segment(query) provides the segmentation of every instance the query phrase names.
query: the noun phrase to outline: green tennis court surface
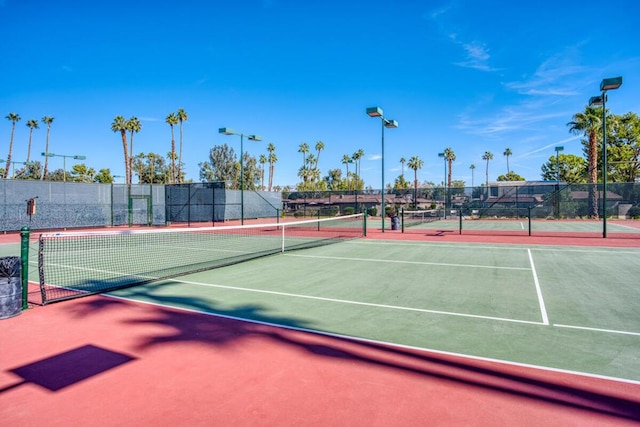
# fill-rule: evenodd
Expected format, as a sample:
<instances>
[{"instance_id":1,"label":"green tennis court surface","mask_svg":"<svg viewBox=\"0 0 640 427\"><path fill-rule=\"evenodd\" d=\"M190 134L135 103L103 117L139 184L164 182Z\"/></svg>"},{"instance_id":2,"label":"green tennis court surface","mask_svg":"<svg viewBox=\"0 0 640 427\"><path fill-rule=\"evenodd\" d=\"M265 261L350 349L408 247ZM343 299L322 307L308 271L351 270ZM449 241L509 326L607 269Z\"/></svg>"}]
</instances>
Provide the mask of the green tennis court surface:
<instances>
[{"instance_id":1,"label":"green tennis court surface","mask_svg":"<svg viewBox=\"0 0 640 427\"><path fill-rule=\"evenodd\" d=\"M640 381L640 372L637 368L640 355L640 288L637 284L640 271L640 249L631 249L453 244L366 240L360 239L289 253L275 255L223 268L115 291L114 296L237 318L423 348L635 381Z\"/></svg>"}]
</instances>

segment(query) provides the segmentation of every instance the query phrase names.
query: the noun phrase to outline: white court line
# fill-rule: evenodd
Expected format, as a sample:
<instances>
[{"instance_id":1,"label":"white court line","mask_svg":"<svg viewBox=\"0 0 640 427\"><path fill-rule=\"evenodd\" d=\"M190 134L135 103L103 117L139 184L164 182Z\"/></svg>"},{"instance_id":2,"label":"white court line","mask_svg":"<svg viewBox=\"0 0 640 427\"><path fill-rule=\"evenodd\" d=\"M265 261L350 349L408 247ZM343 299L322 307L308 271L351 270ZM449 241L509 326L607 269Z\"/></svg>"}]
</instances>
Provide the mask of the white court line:
<instances>
[{"instance_id":1,"label":"white court line","mask_svg":"<svg viewBox=\"0 0 640 427\"><path fill-rule=\"evenodd\" d=\"M634 332L623 331L606 329L586 327L568 325L558 324L554 324L553 326L562 328L566 328L582 330L600 332L619 334L636 336L640 336L640 333Z\"/></svg>"},{"instance_id":2,"label":"white court line","mask_svg":"<svg viewBox=\"0 0 640 427\"><path fill-rule=\"evenodd\" d=\"M392 263L425 265L452 267L479 268L490 269L518 270L523 271L528 271L531 269L524 267L513 267L495 266L475 265L463 264L441 263L432 262L414 261L379 259L362 258L340 257L329 256L305 255L286 253L283 256L294 257L321 259L339 260L358 261L367 262Z\"/></svg>"},{"instance_id":3,"label":"white court line","mask_svg":"<svg viewBox=\"0 0 640 427\"><path fill-rule=\"evenodd\" d=\"M549 325L548 317L542 293L536 271L532 256L531 250L527 249L534 281L538 298L544 326L545 325Z\"/></svg>"},{"instance_id":4,"label":"white court line","mask_svg":"<svg viewBox=\"0 0 640 427\"><path fill-rule=\"evenodd\" d=\"M170 279L175 282L183 283L200 286L236 290L247 292L261 293L275 295L315 300L334 302L338 303L373 307L406 311L445 315L451 316L489 320L494 320L506 322L536 325L544 325L539 322L488 316L477 315L453 312L415 308L391 305L370 303L355 301L305 295L284 292L272 291L223 285L212 284L182 280Z\"/></svg>"},{"instance_id":5,"label":"white court line","mask_svg":"<svg viewBox=\"0 0 640 427\"><path fill-rule=\"evenodd\" d=\"M412 242L400 242L384 240L376 240L374 239L366 241L357 239L343 242L343 244L368 245L416 246L425 247L444 248L471 249L475 250L480 249L488 249L512 251L514 250L519 251L526 247L526 245L512 245L508 244L497 246L487 246L480 244L468 244L458 243L454 244L434 243ZM529 248L532 250L545 252L566 252L589 253L626 254L632 254L636 255L640 253L640 249L629 248L605 247L582 248L569 246L550 246L538 246Z\"/></svg>"}]
</instances>

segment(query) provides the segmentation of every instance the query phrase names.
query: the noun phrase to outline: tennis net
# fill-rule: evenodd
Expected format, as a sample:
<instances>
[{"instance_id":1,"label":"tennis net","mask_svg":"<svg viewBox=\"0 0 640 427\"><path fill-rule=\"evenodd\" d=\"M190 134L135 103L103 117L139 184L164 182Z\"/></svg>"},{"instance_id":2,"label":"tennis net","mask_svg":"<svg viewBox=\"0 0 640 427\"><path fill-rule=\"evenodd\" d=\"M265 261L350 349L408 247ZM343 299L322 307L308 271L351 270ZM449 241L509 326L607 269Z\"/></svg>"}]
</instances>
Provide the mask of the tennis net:
<instances>
[{"instance_id":1,"label":"tennis net","mask_svg":"<svg viewBox=\"0 0 640 427\"><path fill-rule=\"evenodd\" d=\"M48 233L40 235L38 258L41 294L43 304L89 295L234 264L256 258L282 252L325 245L363 236L364 232L363 213L340 217L280 223L198 228L81 232Z\"/></svg>"},{"instance_id":2,"label":"tennis net","mask_svg":"<svg viewBox=\"0 0 640 427\"><path fill-rule=\"evenodd\" d=\"M435 209L430 210L416 210L414 211L402 210L402 225L403 229L406 227L418 226L418 225L439 220L440 216L439 211Z\"/></svg>"}]
</instances>

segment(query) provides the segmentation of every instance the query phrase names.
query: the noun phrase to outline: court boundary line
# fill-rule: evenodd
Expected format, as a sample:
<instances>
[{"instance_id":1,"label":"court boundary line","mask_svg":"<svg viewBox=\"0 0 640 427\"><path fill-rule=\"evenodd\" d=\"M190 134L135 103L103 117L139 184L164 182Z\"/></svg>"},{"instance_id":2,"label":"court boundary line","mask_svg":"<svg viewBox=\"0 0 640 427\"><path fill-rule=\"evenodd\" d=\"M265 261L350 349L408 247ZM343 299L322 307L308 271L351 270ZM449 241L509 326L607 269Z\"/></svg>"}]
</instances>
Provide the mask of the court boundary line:
<instances>
[{"instance_id":1,"label":"court boundary line","mask_svg":"<svg viewBox=\"0 0 640 427\"><path fill-rule=\"evenodd\" d=\"M244 322L308 333L318 335L368 343L378 344L393 347L456 357L467 359L527 368L537 370L548 372L560 373L582 377L609 381L635 385L640 385L640 381L624 378L607 376L598 374L551 367L485 357L421 347L351 336L323 331L250 319L193 309L140 300L108 294L101 294L94 297L107 297L135 303L144 304L181 311Z\"/></svg>"},{"instance_id":2,"label":"court boundary line","mask_svg":"<svg viewBox=\"0 0 640 427\"><path fill-rule=\"evenodd\" d=\"M342 260L351 261L372 262L393 263L436 266L451 267L473 268L494 269L511 270L524 271L528 271L531 269L524 267L491 266L481 265L462 264L442 263L416 261L394 260L383 259L365 258L341 257L314 255L306 255L286 253L283 256L293 257L323 259Z\"/></svg>"},{"instance_id":3,"label":"court boundary line","mask_svg":"<svg viewBox=\"0 0 640 427\"><path fill-rule=\"evenodd\" d=\"M553 326L563 328L575 329L582 330L598 332L610 333L635 336L640 336L640 332L621 331L617 330L606 329L600 328L586 327L570 325L560 324L553 324Z\"/></svg>"},{"instance_id":4,"label":"court boundary line","mask_svg":"<svg viewBox=\"0 0 640 427\"><path fill-rule=\"evenodd\" d=\"M548 315L543 297L541 288L537 274L531 251L528 247L527 251L530 263L532 273L535 286L536 292L538 298L540 310L542 315L543 324L549 325Z\"/></svg>"},{"instance_id":5,"label":"court boundary line","mask_svg":"<svg viewBox=\"0 0 640 427\"><path fill-rule=\"evenodd\" d=\"M640 249L636 249L627 247L614 247L594 246L592 250L588 249L581 249L577 246L557 246L549 245L529 247L525 244L502 244L493 246L480 243L475 244L467 242L461 243L447 243L412 241L401 241L391 240L369 239L365 240L359 239L342 242L348 244L374 244L400 246L416 246L439 247L471 249L486 249L517 250L527 248L537 251L583 252L592 253L617 253L615 254L626 253L636 255L640 254Z\"/></svg>"}]
</instances>

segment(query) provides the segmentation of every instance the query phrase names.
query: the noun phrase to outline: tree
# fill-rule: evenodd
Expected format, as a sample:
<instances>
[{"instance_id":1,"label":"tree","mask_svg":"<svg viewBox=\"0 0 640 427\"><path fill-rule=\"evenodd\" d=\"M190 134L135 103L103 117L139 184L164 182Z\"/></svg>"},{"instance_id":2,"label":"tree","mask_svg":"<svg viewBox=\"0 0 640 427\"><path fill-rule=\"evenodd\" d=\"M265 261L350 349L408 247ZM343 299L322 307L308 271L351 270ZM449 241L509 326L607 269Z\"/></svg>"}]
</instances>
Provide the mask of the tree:
<instances>
[{"instance_id":1,"label":"tree","mask_svg":"<svg viewBox=\"0 0 640 427\"><path fill-rule=\"evenodd\" d=\"M5 117L12 122L12 127L10 141L8 154L6 164L6 168L4 172L4 179L7 179L9 173L11 162L13 143L14 139L15 125L21 118L18 114L12 112Z\"/></svg>"},{"instance_id":2,"label":"tree","mask_svg":"<svg viewBox=\"0 0 640 427\"><path fill-rule=\"evenodd\" d=\"M29 163L30 159L30 154L32 142L32 134L34 129L38 129L39 127L37 119L31 119L27 121L26 125L30 128L29 135L29 139L26 163Z\"/></svg>"},{"instance_id":3,"label":"tree","mask_svg":"<svg viewBox=\"0 0 640 427\"><path fill-rule=\"evenodd\" d=\"M264 191L265 189L264 182L265 170L265 166L264 166L267 162L267 156L264 154L260 154L259 161L261 165L261 169L260 173L261 179L261 190Z\"/></svg>"},{"instance_id":4,"label":"tree","mask_svg":"<svg viewBox=\"0 0 640 427\"><path fill-rule=\"evenodd\" d=\"M298 152L302 153L303 157L303 160L302 167L298 174L306 183L308 173L306 173L307 163L306 154L309 153L309 147L307 143L303 142L299 145L299 147Z\"/></svg>"},{"instance_id":5,"label":"tree","mask_svg":"<svg viewBox=\"0 0 640 427\"><path fill-rule=\"evenodd\" d=\"M269 152L268 158L269 166L269 174L268 187L268 191L272 191L273 180L274 172L274 166L278 159L277 160L277 155L275 153L276 147L271 143L269 143L267 147L267 151Z\"/></svg>"},{"instance_id":6,"label":"tree","mask_svg":"<svg viewBox=\"0 0 640 427\"><path fill-rule=\"evenodd\" d=\"M512 152L510 148L506 148L503 154L506 157L507 161L507 175L508 175L510 171L509 164L509 158L512 154Z\"/></svg>"},{"instance_id":7,"label":"tree","mask_svg":"<svg viewBox=\"0 0 640 427\"><path fill-rule=\"evenodd\" d=\"M84 163L79 164L73 164L71 173L72 181L89 183L94 182L95 178L95 169L87 167Z\"/></svg>"},{"instance_id":8,"label":"tree","mask_svg":"<svg viewBox=\"0 0 640 427\"><path fill-rule=\"evenodd\" d=\"M337 191L343 189L343 183L341 173L342 175L341 169L330 169L327 176L324 178L327 184L328 189L332 191Z\"/></svg>"},{"instance_id":9,"label":"tree","mask_svg":"<svg viewBox=\"0 0 640 427\"><path fill-rule=\"evenodd\" d=\"M179 183L182 183L183 179L183 167L182 160L183 138L183 122L188 120L188 116L184 109L179 108L176 114L179 122L180 144L179 148L179 152L178 163L179 167L178 171Z\"/></svg>"},{"instance_id":10,"label":"tree","mask_svg":"<svg viewBox=\"0 0 640 427\"><path fill-rule=\"evenodd\" d=\"M482 157L482 159L486 161L486 186L488 189L489 171L489 161L493 159L493 155L491 152L487 151L486 150Z\"/></svg>"},{"instance_id":11,"label":"tree","mask_svg":"<svg viewBox=\"0 0 640 427\"><path fill-rule=\"evenodd\" d=\"M20 172L16 173L15 179L37 180L41 179L42 175L42 170L43 164L39 161L35 161L27 163L25 166Z\"/></svg>"},{"instance_id":12,"label":"tree","mask_svg":"<svg viewBox=\"0 0 640 427\"><path fill-rule=\"evenodd\" d=\"M108 169L100 169L98 173L94 175L94 182L98 183L107 184L111 184L114 182L114 178L111 174L110 169L106 168Z\"/></svg>"},{"instance_id":13,"label":"tree","mask_svg":"<svg viewBox=\"0 0 640 427\"><path fill-rule=\"evenodd\" d=\"M356 173L356 190L360 190L360 161L364 156L364 150L361 148L354 153L351 157L355 163Z\"/></svg>"},{"instance_id":14,"label":"tree","mask_svg":"<svg viewBox=\"0 0 640 427\"><path fill-rule=\"evenodd\" d=\"M410 183L404 178L404 174L401 174L395 179L394 184L394 189L401 190L405 190L409 188L410 188Z\"/></svg>"},{"instance_id":15,"label":"tree","mask_svg":"<svg viewBox=\"0 0 640 427\"><path fill-rule=\"evenodd\" d=\"M607 117L611 119L611 125L607 124L607 130L612 131L611 135L607 134L609 167L608 176L610 175L611 182L635 182L640 175L640 118L636 113L630 112L621 116L611 115Z\"/></svg>"},{"instance_id":16,"label":"tree","mask_svg":"<svg viewBox=\"0 0 640 427\"><path fill-rule=\"evenodd\" d=\"M148 184L161 183L167 183L167 178L170 174L170 170L166 165L164 157L155 153L151 152L147 154L141 153L135 156L133 164L133 170L135 170L138 175L140 183Z\"/></svg>"},{"instance_id":17,"label":"tree","mask_svg":"<svg viewBox=\"0 0 640 427\"><path fill-rule=\"evenodd\" d=\"M235 151L226 144L213 147L210 151L209 158L209 162L200 163L200 180L207 182L224 182L227 189L237 189L237 175L239 175L239 162L236 161Z\"/></svg>"},{"instance_id":18,"label":"tree","mask_svg":"<svg viewBox=\"0 0 640 427\"><path fill-rule=\"evenodd\" d=\"M417 188L418 186L417 171L423 167L424 162L418 156L414 156L409 159L408 166L410 169L414 170L414 208L418 207L417 206Z\"/></svg>"},{"instance_id":19,"label":"tree","mask_svg":"<svg viewBox=\"0 0 640 427\"><path fill-rule=\"evenodd\" d=\"M171 153L170 157L171 163L171 179L170 183L175 185L176 181L176 168L175 164L176 156L176 152L174 132L174 126L178 124L179 120L176 114L172 112L165 118L165 122L170 125L171 131Z\"/></svg>"},{"instance_id":20,"label":"tree","mask_svg":"<svg viewBox=\"0 0 640 427\"><path fill-rule=\"evenodd\" d=\"M347 185L346 186L347 190L350 189L349 180L349 171L348 167L349 163L352 163L352 159L349 155L345 154L342 159L342 163L345 164L346 168L346 172L345 179Z\"/></svg>"},{"instance_id":21,"label":"tree","mask_svg":"<svg viewBox=\"0 0 640 427\"><path fill-rule=\"evenodd\" d=\"M125 124L126 129L130 132L130 145L129 168L129 175L126 179L128 184L132 184L133 167L134 149L134 134L140 131L142 127L140 120L134 116L129 119Z\"/></svg>"},{"instance_id":22,"label":"tree","mask_svg":"<svg viewBox=\"0 0 640 427\"><path fill-rule=\"evenodd\" d=\"M406 161L407 160L403 157L400 158L401 168L402 171L401 174L403 177L403 181L404 179L404 169Z\"/></svg>"},{"instance_id":23,"label":"tree","mask_svg":"<svg viewBox=\"0 0 640 427\"><path fill-rule=\"evenodd\" d=\"M116 116L113 121L111 125L111 130L114 132L120 132L124 153L125 175L126 184L131 182L131 164L129 160L129 155L127 143L127 123L123 116Z\"/></svg>"},{"instance_id":24,"label":"tree","mask_svg":"<svg viewBox=\"0 0 640 427\"><path fill-rule=\"evenodd\" d=\"M602 108L587 106L583 112L579 112L574 115L572 121L567 124L570 133L575 134L581 134L587 137L588 141L588 148L587 152L589 185L589 211L588 216L591 218L598 218L598 212L596 187L597 179L597 149L598 135L602 127Z\"/></svg>"},{"instance_id":25,"label":"tree","mask_svg":"<svg viewBox=\"0 0 640 427\"><path fill-rule=\"evenodd\" d=\"M444 156L447 161L448 165L447 187L448 188L450 188L452 184L452 162L456 160L456 157L454 151L450 148L446 148L444 151Z\"/></svg>"},{"instance_id":26,"label":"tree","mask_svg":"<svg viewBox=\"0 0 640 427\"><path fill-rule=\"evenodd\" d=\"M547 162L542 165L541 170L542 171L541 176L544 181L556 181L558 176L558 168L557 163L559 166L559 173L560 181L568 184L581 183L586 183L588 179L588 165L586 160L582 157L570 154L560 154L557 156L550 156Z\"/></svg>"},{"instance_id":27,"label":"tree","mask_svg":"<svg viewBox=\"0 0 640 427\"><path fill-rule=\"evenodd\" d=\"M318 165L320 156L320 152L324 150L325 146L323 142L319 140L316 144L315 147L317 154L314 165L313 166L316 170L318 167Z\"/></svg>"},{"instance_id":28,"label":"tree","mask_svg":"<svg viewBox=\"0 0 640 427\"><path fill-rule=\"evenodd\" d=\"M511 171L504 175L499 175L497 179L497 181L525 181L525 178L512 171Z\"/></svg>"},{"instance_id":29,"label":"tree","mask_svg":"<svg viewBox=\"0 0 640 427\"><path fill-rule=\"evenodd\" d=\"M472 175L472 179L471 186L474 187L474 171L476 167L475 164L471 164L469 167L471 171Z\"/></svg>"},{"instance_id":30,"label":"tree","mask_svg":"<svg viewBox=\"0 0 640 427\"><path fill-rule=\"evenodd\" d=\"M45 148L45 152L49 152L50 129L54 118L53 116L44 116L41 120L43 123L47 125L47 131ZM48 172L48 156L45 156L45 160L44 167L42 175L41 180L44 180L45 176L47 176Z\"/></svg>"}]
</instances>

